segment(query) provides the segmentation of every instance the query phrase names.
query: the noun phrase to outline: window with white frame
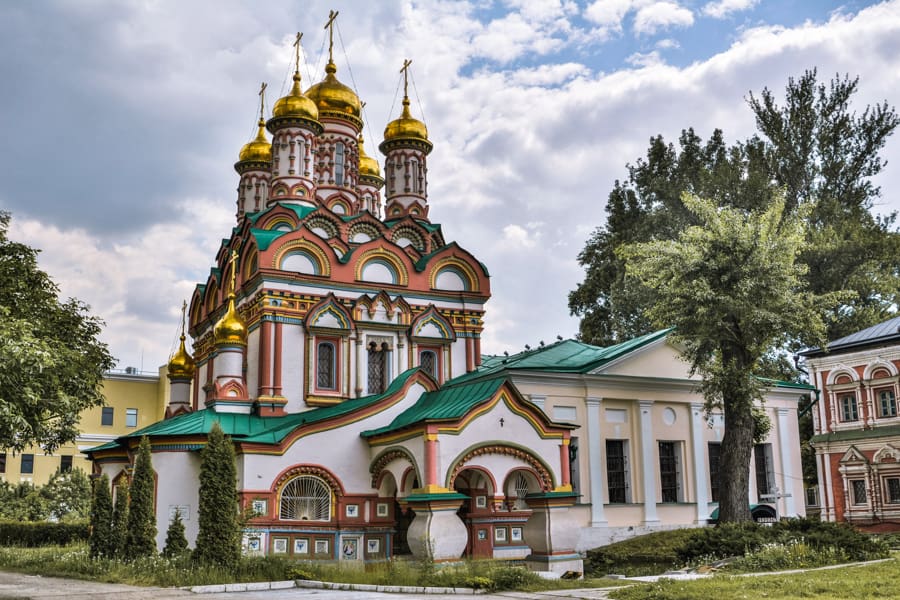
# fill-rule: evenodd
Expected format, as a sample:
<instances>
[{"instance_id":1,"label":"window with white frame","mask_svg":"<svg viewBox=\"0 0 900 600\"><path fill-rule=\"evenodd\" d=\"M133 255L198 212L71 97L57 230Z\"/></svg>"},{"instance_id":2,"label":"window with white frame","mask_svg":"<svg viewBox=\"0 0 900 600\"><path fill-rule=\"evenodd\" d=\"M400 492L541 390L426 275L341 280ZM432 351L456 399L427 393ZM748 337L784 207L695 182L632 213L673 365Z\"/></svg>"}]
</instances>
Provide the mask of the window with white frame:
<instances>
[{"instance_id":1,"label":"window with white frame","mask_svg":"<svg viewBox=\"0 0 900 600\"><path fill-rule=\"evenodd\" d=\"M858 420L858 406L856 396L854 393L840 395L839 402L841 414L841 420L844 422L852 422Z\"/></svg>"},{"instance_id":2,"label":"window with white frame","mask_svg":"<svg viewBox=\"0 0 900 600\"><path fill-rule=\"evenodd\" d=\"M337 142L335 146L334 177L335 185L344 185L345 155L345 147L343 142Z\"/></svg>"},{"instance_id":3,"label":"window with white frame","mask_svg":"<svg viewBox=\"0 0 900 600\"><path fill-rule=\"evenodd\" d=\"M138 423L138 408L126 408L126 427L132 428L137 427Z\"/></svg>"},{"instance_id":4,"label":"window with white frame","mask_svg":"<svg viewBox=\"0 0 900 600\"><path fill-rule=\"evenodd\" d=\"M851 503L855 505L863 505L867 503L866 481L861 479L850 480Z\"/></svg>"},{"instance_id":5,"label":"window with white frame","mask_svg":"<svg viewBox=\"0 0 900 600\"><path fill-rule=\"evenodd\" d=\"M609 503L626 503L630 502L628 451L627 440L606 440L606 454L607 482Z\"/></svg>"},{"instance_id":6,"label":"window with white frame","mask_svg":"<svg viewBox=\"0 0 900 600\"><path fill-rule=\"evenodd\" d=\"M818 492L816 487L808 487L805 489L806 499L806 506L811 507L818 506Z\"/></svg>"},{"instance_id":7,"label":"window with white frame","mask_svg":"<svg viewBox=\"0 0 900 600\"><path fill-rule=\"evenodd\" d=\"M775 481L772 451L772 445L768 443L764 444L758 444L754 446L754 455L755 473L758 497L759 501L768 501L763 496L775 493Z\"/></svg>"},{"instance_id":8,"label":"window with white frame","mask_svg":"<svg viewBox=\"0 0 900 600\"><path fill-rule=\"evenodd\" d=\"M710 496L712 502L719 502L720 478L720 464L721 444L717 442L709 442L708 447L709 475L710 481Z\"/></svg>"},{"instance_id":9,"label":"window with white frame","mask_svg":"<svg viewBox=\"0 0 900 600\"><path fill-rule=\"evenodd\" d=\"M889 504L900 504L900 477L885 478L885 502Z\"/></svg>"},{"instance_id":10,"label":"window with white frame","mask_svg":"<svg viewBox=\"0 0 900 600\"><path fill-rule=\"evenodd\" d=\"M883 418L896 417L897 415L897 408L895 395L893 389L882 389L877 392L879 401L879 417Z\"/></svg>"},{"instance_id":11,"label":"window with white frame","mask_svg":"<svg viewBox=\"0 0 900 600\"><path fill-rule=\"evenodd\" d=\"M659 449L659 469L661 500L664 503L673 503L682 501L681 471L679 442L665 441L660 441L658 445Z\"/></svg>"}]
</instances>

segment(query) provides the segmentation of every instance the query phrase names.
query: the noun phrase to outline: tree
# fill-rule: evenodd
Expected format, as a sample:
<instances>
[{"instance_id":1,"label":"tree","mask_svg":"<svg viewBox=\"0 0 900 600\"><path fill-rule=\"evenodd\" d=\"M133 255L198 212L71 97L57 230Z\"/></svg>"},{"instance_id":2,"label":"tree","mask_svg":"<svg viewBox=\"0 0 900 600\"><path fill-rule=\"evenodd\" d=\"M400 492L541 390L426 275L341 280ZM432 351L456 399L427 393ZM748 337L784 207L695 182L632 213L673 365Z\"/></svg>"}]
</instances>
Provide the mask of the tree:
<instances>
[{"instance_id":1,"label":"tree","mask_svg":"<svg viewBox=\"0 0 900 600\"><path fill-rule=\"evenodd\" d=\"M116 364L104 344L98 340L103 322L88 314L89 307L72 298L62 303L58 297L58 288L51 278L37 266L37 249L8 240L9 214L0 211L0 407L0 447L21 451L34 443L49 451L75 439L80 415L84 409L102 404L104 400L100 390L103 374Z\"/></svg>"},{"instance_id":2,"label":"tree","mask_svg":"<svg viewBox=\"0 0 900 600\"><path fill-rule=\"evenodd\" d=\"M65 472L57 471L51 478L46 485L40 488L40 494L46 499L50 518L58 520L80 520L88 517L90 512L92 495L90 480L85 472L80 469L76 468Z\"/></svg>"},{"instance_id":3,"label":"tree","mask_svg":"<svg viewBox=\"0 0 900 600\"><path fill-rule=\"evenodd\" d=\"M185 534L185 528L181 516L180 510L176 509L174 517L170 523L168 529L164 548L162 553L165 557L174 558L184 555L188 550L188 543Z\"/></svg>"},{"instance_id":4,"label":"tree","mask_svg":"<svg viewBox=\"0 0 900 600\"><path fill-rule=\"evenodd\" d=\"M786 85L784 106L779 106L768 88L758 98L751 93L748 103L757 121L759 135L728 147L719 129L704 143L690 128L682 132L677 147L658 136L651 139L646 156L628 167L627 181L617 181L607 200L607 223L592 233L578 259L586 271L584 280L568 297L571 312L582 317L579 336L586 342L607 346L653 330L645 312L659 300L654 291L627 275L624 262L615 252L623 244L675 239L685 227L697 224L697 218L679 200L683 191L714 201L717 206L754 210L765 207L774 193L784 189L786 212L793 216L803 205L802 215L807 224L807 242L798 260L808 267L803 277L812 292L820 294L848 288L856 293L826 315L828 340L884 321L900 300L900 274L896 266L900 236L894 229L895 214L875 218L870 212L881 192L871 181L885 165L878 154L900 121L894 109L884 104L866 108L859 116L850 107L859 82L846 78L833 80L829 87L818 83L814 69ZM801 334L795 344L812 343Z\"/></svg>"},{"instance_id":5,"label":"tree","mask_svg":"<svg viewBox=\"0 0 900 600\"><path fill-rule=\"evenodd\" d=\"M126 546L130 496L129 486L126 479L122 478L121 482L115 486L116 492L113 513L113 530L112 534L113 538L113 555L118 556L124 556Z\"/></svg>"},{"instance_id":6,"label":"tree","mask_svg":"<svg viewBox=\"0 0 900 600\"><path fill-rule=\"evenodd\" d=\"M803 333L823 341L826 330L822 312L845 298L839 293L818 295L809 291L805 278L806 266L797 261L806 244L806 225L801 211L786 215L784 197L776 197L767 208L751 211L735 208L719 208L716 202L684 194L682 204L699 222L686 228L673 240L663 240L620 246L618 256L625 261L626 273L656 293L657 301L647 314L656 326L674 326L673 340L682 346L682 353L694 372L702 377L701 387L708 409L723 409L725 430L721 446L720 469L730 476L721 479L719 517L722 522L751 520L748 502L750 457L757 429L753 405L762 399L762 384L756 375L760 363L771 348Z\"/></svg>"},{"instance_id":7,"label":"tree","mask_svg":"<svg viewBox=\"0 0 900 600\"><path fill-rule=\"evenodd\" d=\"M94 481L90 515L90 536L89 540L90 554L94 558L103 556L110 557L114 555L114 549L112 525L112 500L110 495L109 480L107 475L103 475Z\"/></svg>"},{"instance_id":8,"label":"tree","mask_svg":"<svg viewBox=\"0 0 900 600\"><path fill-rule=\"evenodd\" d=\"M241 546L238 505L237 480L234 449L230 438L225 436L218 423L214 423L208 435L207 445L201 450L201 467L199 481L199 498L198 521L199 529L193 556L198 562L231 566L235 565L240 557Z\"/></svg>"},{"instance_id":9,"label":"tree","mask_svg":"<svg viewBox=\"0 0 900 600\"><path fill-rule=\"evenodd\" d=\"M146 436L142 436L134 466L132 482L130 489L130 499L128 512L125 548L125 556L130 559L150 556L156 554L156 537L157 531L154 510L154 474L152 464L150 441Z\"/></svg>"}]
</instances>

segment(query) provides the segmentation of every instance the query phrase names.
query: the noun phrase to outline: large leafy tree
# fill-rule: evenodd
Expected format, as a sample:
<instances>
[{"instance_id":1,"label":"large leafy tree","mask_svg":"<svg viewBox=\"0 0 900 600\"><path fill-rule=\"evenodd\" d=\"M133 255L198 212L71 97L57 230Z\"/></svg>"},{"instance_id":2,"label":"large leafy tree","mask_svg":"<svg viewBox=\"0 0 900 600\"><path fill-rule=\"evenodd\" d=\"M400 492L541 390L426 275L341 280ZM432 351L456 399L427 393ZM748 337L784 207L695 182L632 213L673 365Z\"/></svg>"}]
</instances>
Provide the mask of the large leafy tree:
<instances>
[{"instance_id":1,"label":"large leafy tree","mask_svg":"<svg viewBox=\"0 0 900 600\"><path fill-rule=\"evenodd\" d=\"M616 182L607 202L607 223L593 232L578 258L586 273L584 281L568 296L571 313L581 316L580 337L587 342L606 345L649 332L653 328L646 312L659 300L656 293L628 274L616 249L623 244L675 239L684 228L698 223L697 218L679 199L684 191L712 200L718 206L751 210L764 208L774 193L783 189L786 212L791 215L804 205L802 215L807 224L806 241L798 260L808 267L803 277L812 292L819 293L848 289L856 293L825 315L829 340L887 319L900 299L900 275L896 258L900 249L900 237L894 227L895 214L876 218L871 211L881 192L871 181L885 166L879 152L900 122L895 110L883 103L856 113L851 106L858 83L856 79L836 78L827 85L819 83L815 70L788 81L782 106L770 90L749 97L749 105L756 118L759 135L729 146L718 129L704 142L691 128L683 131L676 146L659 136L652 138L645 157L628 166L628 179ZM801 331L795 343L812 343Z\"/></svg>"},{"instance_id":2,"label":"large leafy tree","mask_svg":"<svg viewBox=\"0 0 900 600\"><path fill-rule=\"evenodd\" d=\"M241 548L240 515L238 509L237 479L234 448L230 438L225 435L218 423L214 423L208 436L207 444L201 452L201 465L199 483L198 533L193 556L198 562L226 566L233 566L239 561Z\"/></svg>"},{"instance_id":3,"label":"large leafy tree","mask_svg":"<svg viewBox=\"0 0 900 600\"><path fill-rule=\"evenodd\" d=\"M151 448L148 437L143 436L140 441L138 453L134 463L134 468L132 482L130 488L130 498L127 519L127 527L125 547L125 554L127 558L132 559L156 555L156 538L157 530L154 509L154 474L152 465Z\"/></svg>"},{"instance_id":4,"label":"large leafy tree","mask_svg":"<svg viewBox=\"0 0 900 600\"><path fill-rule=\"evenodd\" d=\"M805 278L806 266L797 261L806 243L806 224L799 214L786 214L784 197L778 197L763 209L720 208L716 202L685 194L682 198L683 206L699 223L682 229L675 240L661 240L620 246L618 256L625 261L626 273L654 292L658 300L646 313L654 326L674 326L673 338L694 372L702 377L702 389L708 408L723 410L725 431L722 441L721 470L730 476L722 479L719 509L721 522L751 520L748 502L750 457L757 428L753 405L763 397L756 371L771 348L803 333L823 341L826 329L822 312L842 300L841 293L818 295L809 290Z\"/></svg>"},{"instance_id":5,"label":"large leafy tree","mask_svg":"<svg viewBox=\"0 0 900 600\"><path fill-rule=\"evenodd\" d=\"M0 211L0 447L21 450L35 443L50 451L76 438L80 413L85 409L102 404L104 400L100 390L103 374L115 365L105 344L99 341L102 322L88 313L88 307L75 299L60 301L56 284L37 265L37 249L8 240L9 214Z\"/></svg>"}]
</instances>

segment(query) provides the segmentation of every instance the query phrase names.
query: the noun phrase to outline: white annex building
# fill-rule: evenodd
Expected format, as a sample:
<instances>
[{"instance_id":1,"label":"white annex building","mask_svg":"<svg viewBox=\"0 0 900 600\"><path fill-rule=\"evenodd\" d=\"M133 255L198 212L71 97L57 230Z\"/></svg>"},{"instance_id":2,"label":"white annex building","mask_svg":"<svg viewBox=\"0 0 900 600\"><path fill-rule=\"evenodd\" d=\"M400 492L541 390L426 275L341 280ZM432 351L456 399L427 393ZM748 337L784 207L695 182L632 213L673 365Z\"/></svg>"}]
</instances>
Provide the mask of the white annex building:
<instances>
[{"instance_id":1,"label":"white annex building","mask_svg":"<svg viewBox=\"0 0 900 600\"><path fill-rule=\"evenodd\" d=\"M432 147L424 123L414 118L405 93L401 115L386 126L379 149L385 156L383 168L363 151L360 99L338 79L330 56L323 80L303 91L298 71L289 95L279 99L255 139L243 147L235 166L239 179L235 227L227 232L206 281L196 287L188 315L193 357L183 343L169 364L171 397L164 420L88 451L97 471L108 474L115 485L130 475L130 464L140 437L149 436L158 483L155 500L160 546L173 513L181 511L191 543L197 534L199 450L216 421L235 443L241 503L257 512L244 534L246 551L309 559L370 561L405 554L423 556L430 547L435 560L455 560L464 556L518 559L538 570L582 571L579 551L652 529L706 524L715 510L719 485L718 450L723 431L721 416L706 417L697 387L664 330L605 349L568 340L510 356L483 357L479 346L490 289L488 269L431 221L427 160ZM797 418L798 399L807 387L773 383L764 408L774 424L768 439L756 447L751 502L771 517L804 514Z\"/></svg>"}]
</instances>

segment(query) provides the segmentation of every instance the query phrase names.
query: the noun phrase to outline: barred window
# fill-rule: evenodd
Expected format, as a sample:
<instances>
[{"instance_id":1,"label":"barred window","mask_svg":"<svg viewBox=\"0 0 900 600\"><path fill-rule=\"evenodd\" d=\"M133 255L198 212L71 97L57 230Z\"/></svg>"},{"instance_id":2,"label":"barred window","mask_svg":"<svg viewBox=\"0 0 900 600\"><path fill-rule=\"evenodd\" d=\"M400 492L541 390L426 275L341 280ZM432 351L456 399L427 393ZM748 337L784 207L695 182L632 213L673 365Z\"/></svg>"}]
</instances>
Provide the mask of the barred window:
<instances>
[{"instance_id":1,"label":"barred window","mask_svg":"<svg viewBox=\"0 0 900 600\"><path fill-rule=\"evenodd\" d=\"M341 142L337 142L335 148L334 174L335 184L340 186L344 184L345 154L345 145Z\"/></svg>"},{"instance_id":2,"label":"barred window","mask_svg":"<svg viewBox=\"0 0 900 600\"><path fill-rule=\"evenodd\" d=\"M289 481L282 489L279 507L279 517L283 520L295 520L328 521L331 517L331 509L332 495L331 490L327 484L317 477L309 475L302 475Z\"/></svg>"},{"instance_id":3,"label":"barred window","mask_svg":"<svg viewBox=\"0 0 900 600\"><path fill-rule=\"evenodd\" d=\"M428 350L424 350L420 352L419 357L420 366L423 370L436 379L438 378L437 369L437 358L435 352Z\"/></svg>"},{"instance_id":4,"label":"barred window","mask_svg":"<svg viewBox=\"0 0 900 600\"><path fill-rule=\"evenodd\" d=\"M709 472L710 478L710 484L711 502L719 502L720 476L720 459L721 443L708 443Z\"/></svg>"},{"instance_id":5,"label":"barred window","mask_svg":"<svg viewBox=\"0 0 900 600\"><path fill-rule=\"evenodd\" d=\"M900 504L900 478L886 478L887 496L887 503L892 504Z\"/></svg>"},{"instance_id":6,"label":"barred window","mask_svg":"<svg viewBox=\"0 0 900 600\"><path fill-rule=\"evenodd\" d=\"M867 504L867 497L865 480L859 479L857 480L852 480L851 482L852 504L857 505Z\"/></svg>"},{"instance_id":7,"label":"barred window","mask_svg":"<svg viewBox=\"0 0 900 600\"><path fill-rule=\"evenodd\" d=\"M609 503L628 503L628 488L627 484L628 478L628 472L626 442L623 440L606 440L606 460Z\"/></svg>"},{"instance_id":8,"label":"barred window","mask_svg":"<svg viewBox=\"0 0 900 600\"><path fill-rule=\"evenodd\" d=\"M371 342L368 347L368 394L378 394L383 393L386 388L387 372L387 361L388 347L386 343L378 344L375 342Z\"/></svg>"},{"instance_id":9,"label":"barred window","mask_svg":"<svg viewBox=\"0 0 900 600\"><path fill-rule=\"evenodd\" d=\"M675 442L659 442L659 455L661 496L662 502L667 503L679 502L680 498L679 465L679 459L677 450L677 446Z\"/></svg>"},{"instance_id":10,"label":"barred window","mask_svg":"<svg viewBox=\"0 0 900 600\"><path fill-rule=\"evenodd\" d=\"M335 377L336 366L335 345L330 342L320 342L317 346L317 387L321 389L327 389L331 390L336 388L336 375Z\"/></svg>"}]
</instances>

